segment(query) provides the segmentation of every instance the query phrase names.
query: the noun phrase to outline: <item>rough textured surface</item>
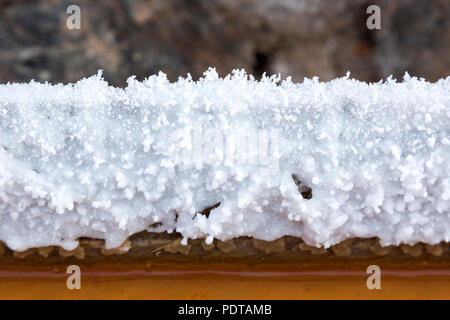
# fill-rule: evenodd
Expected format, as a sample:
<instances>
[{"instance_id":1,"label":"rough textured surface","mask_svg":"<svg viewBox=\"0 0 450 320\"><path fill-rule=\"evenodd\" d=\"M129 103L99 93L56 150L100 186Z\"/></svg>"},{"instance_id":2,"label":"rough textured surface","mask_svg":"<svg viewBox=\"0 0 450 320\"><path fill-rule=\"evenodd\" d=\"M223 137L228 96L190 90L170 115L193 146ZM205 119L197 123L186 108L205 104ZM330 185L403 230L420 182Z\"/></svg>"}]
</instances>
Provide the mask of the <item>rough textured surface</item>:
<instances>
[{"instance_id":1,"label":"rough textured surface","mask_svg":"<svg viewBox=\"0 0 450 320\"><path fill-rule=\"evenodd\" d=\"M401 84L392 80L371 85L344 77L324 84L314 79L298 84L273 77L257 81L240 70L223 79L210 69L197 83L187 78L171 84L163 73L140 82L130 77L127 89L110 87L99 75L66 86L35 83L0 85L0 239L14 250L56 245L70 251L77 247L79 237L106 239L106 250L118 247L131 235L144 230L178 232L184 237L182 244L189 238L205 238L208 245L215 238L225 240L247 235L260 240L273 240L286 235L300 237L309 245L329 247L347 239L379 237L382 245L414 244L421 241L431 245L450 240L450 115L450 77L431 83L406 76ZM344 256L349 250L339 247L333 251Z\"/></svg>"},{"instance_id":2,"label":"rough textured surface","mask_svg":"<svg viewBox=\"0 0 450 320\"><path fill-rule=\"evenodd\" d=\"M421 76L433 81L450 74L450 2L446 0L404 0L392 1L334 0L315 1L269 0L214 0L210 1L184 0L165 1L161 0L56 1L0 1L0 82L33 80L57 82L73 82L94 73L100 68L105 70L105 78L114 85L123 86L128 76L134 74L140 80L162 69L171 81L190 72L195 80L210 66L215 66L220 75L224 75L236 68L243 68L259 77L264 71L290 76L299 81L306 77L318 76L323 80L330 80L350 70L355 78L366 81L377 81L392 74L399 79L406 70L412 75ZM379 4L382 11L381 30L370 31L366 27L366 9L369 4ZM65 24L67 16L66 9L69 4L79 4L82 12L81 30L68 30Z\"/></svg>"},{"instance_id":3,"label":"rough textured surface","mask_svg":"<svg viewBox=\"0 0 450 320\"><path fill-rule=\"evenodd\" d=\"M382 247L378 238L357 238L349 239L327 249L307 245L299 238L286 236L274 241L267 242L246 237L241 237L226 241L215 240L208 246L202 239L190 240L187 246L181 244L182 237L178 234L157 233L141 232L130 237L121 247L114 249L105 249L103 240L82 238L79 245L76 249L69 251L53 246L34 248L21 252L13 251L7 248L0 241L0 265L27 263L67 263L67 260L83 260L87 263L110 262L123 262L134 265L142 261L151 266L155 263L171 262L181 266L186 262L199 264L206 263L229 263L233 264L237 262L252 265L256 262L291 263L296 262L296 269L304 263L319 263L347 262L374 259L386 259L396 263L400 263L408 261L428 261L427 266L433 261L444 263L450 262L450 243L440 243L436 245L424 245L420 243L410 246L406 245Z\"/></svg>"}]
</instances>

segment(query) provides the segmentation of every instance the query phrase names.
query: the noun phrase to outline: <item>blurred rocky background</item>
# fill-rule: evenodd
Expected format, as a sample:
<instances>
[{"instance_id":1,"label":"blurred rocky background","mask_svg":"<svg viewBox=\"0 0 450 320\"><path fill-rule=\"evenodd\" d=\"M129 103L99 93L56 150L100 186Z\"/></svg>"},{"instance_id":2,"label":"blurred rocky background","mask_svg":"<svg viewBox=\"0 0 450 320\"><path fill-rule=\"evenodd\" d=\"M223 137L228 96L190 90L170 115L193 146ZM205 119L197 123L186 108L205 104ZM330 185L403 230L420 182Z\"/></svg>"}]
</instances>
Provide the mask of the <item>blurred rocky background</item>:
<instances>
[{"instance_id":1,"label":"blurred rocky background","mask_svg":"<svg viewBox=\"0 0 450 320\"><path fill-rule=\"evenodd\" d=\"M322 81L344 75L349 70L354 78L367 81L377 81L390 75L400 79L406 70L412 75L421 76L433 81L450 74L450 0L399 0L395 1L329 0L114 0L95 1L91 0L68 1L48 0L44 1L0 0L0 82L29 81L72 82L103 69L105 78L113 85L124 86L129 75L142 79L161 70L172 80L190 73L196 79L210 66L214 66L222 76L235 68L243 68L259 77L263 72L280 73L284 77L290 75L297 81L317 75ZM381 7L381 30L366 29L367 6L375 3ZM76 3L81 9L81 30L70 30L66 27L67 7Z\"/></svg>"}]
</instances>

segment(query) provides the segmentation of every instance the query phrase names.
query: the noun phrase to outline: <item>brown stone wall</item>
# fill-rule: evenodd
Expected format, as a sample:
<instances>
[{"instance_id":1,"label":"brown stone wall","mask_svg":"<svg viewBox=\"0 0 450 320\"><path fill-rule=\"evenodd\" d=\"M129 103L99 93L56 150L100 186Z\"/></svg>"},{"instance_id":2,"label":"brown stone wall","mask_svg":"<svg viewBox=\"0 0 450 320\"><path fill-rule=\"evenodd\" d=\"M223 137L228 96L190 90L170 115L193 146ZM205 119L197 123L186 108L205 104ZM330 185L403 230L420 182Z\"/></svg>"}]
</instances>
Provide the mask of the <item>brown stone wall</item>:
<instances>
[{"instance_id":1,"label":"brown stone wall","mask_svg":"<svg viewBox=\"0 0 450 320\"><path fill-rule=\"evenodd\" d=\"M70 1L48 0L42 1L0 0L0 83L32 80L59 82L72 82L95 73L99 68L104 69L105 78L114 85L124 86L128 75L136 75L139 80L161 70L172 80L190 73L196 79L210 66L215 66L220 74L225 74L236 68L243 68L259 77L263 71L291 76L299 82L305 77L319 76L323 81L344 75L349 70L355 78L367 81L376 81L391 74L400 79L405 70L433 81L450 74L450 0L411 0L381 1L346 0L154 0L88 0ZM381 8L381 30L368 30L365 25L367 17L366 9L369 4L378 4ZM82 21L80 30L69 30L66 26L66 8L71 4L80 5Z\"/></svg>"}]
</instances>

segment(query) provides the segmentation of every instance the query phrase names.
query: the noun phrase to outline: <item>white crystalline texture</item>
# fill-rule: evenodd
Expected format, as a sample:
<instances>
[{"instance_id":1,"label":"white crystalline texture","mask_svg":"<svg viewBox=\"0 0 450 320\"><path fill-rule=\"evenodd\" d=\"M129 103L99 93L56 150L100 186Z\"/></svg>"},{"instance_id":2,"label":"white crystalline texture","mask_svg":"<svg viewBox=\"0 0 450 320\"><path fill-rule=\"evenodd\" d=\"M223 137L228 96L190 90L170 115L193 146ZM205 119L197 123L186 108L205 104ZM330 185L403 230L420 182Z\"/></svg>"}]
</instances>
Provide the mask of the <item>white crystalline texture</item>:
<instances>
[{"instance_id":1,"label":"white crystalline texture","mask_svg":"<svg viewBox=\"0 0 450 320\"><path fill-rule=\"evenodd\" d=\"M379 237L383 245L413 244L420 241L432 244L450 240L450 77L432 83L406 75L401 84L389 78L386 82L368 84L344 77L326 83L308 79L299 84L273 77L256 81L242 71L236 71L224 78L219 78L212 68L198 82L185 77L171 84L162 72L141 82L130 77L126 89L110 87L100 74L70 85L53 85L36 83L0 85L0 239L15 250L54 245L70 250L77 246L79 236L105 239L107 248L118 247L132 234L145 230L160 232L180 232L184 238L227 239L242 236L271 240L287 235L301 237L307 244L327 247L351 237ZM227 149L232 136L252 138L252 132L257 134L259 149L252 153L249 142L247 161L232 159L237 150Z\"/></svg>"}]
</instances>

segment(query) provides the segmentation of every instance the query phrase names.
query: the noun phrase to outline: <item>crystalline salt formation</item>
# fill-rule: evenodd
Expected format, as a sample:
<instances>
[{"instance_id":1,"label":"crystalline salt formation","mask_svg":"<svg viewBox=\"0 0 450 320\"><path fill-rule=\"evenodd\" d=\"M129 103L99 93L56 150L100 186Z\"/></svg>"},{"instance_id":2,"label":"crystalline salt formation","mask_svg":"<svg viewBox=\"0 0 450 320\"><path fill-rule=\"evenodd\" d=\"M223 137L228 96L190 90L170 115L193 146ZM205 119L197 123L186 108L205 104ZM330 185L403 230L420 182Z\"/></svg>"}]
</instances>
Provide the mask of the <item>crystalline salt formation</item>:
<instances>
[{"instance_id":1,"label":"crystalline salt formation","mask_svg":"<svg viewBox=\"0 0 450 320\"><path fill-rule=\"evenodd\" d=\"M35 83L0 85L0 239L15 250L54 245L70 250L78 246L77 237L105 238L107 248L119 247L128 236L143 230L178 232L185 238L228 239L243 235L270 241L286 235L301 237L307 244L327 247L351 237L379 237L383 245L412 244L420 241L432 244L450 240L450 77L431 83L407 76L400 84L390 78L384 83L368 84L344 77L326 83L307 79L299 84L273 77L257 81L240 70L222 79L211 69L197 82L188 77L171 84L162 72L140 83L131 76L125 89L110 87L99 74L70 85L54 85Z\"/></svg>"}]
</instances>

